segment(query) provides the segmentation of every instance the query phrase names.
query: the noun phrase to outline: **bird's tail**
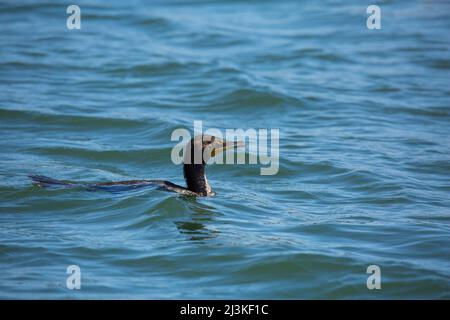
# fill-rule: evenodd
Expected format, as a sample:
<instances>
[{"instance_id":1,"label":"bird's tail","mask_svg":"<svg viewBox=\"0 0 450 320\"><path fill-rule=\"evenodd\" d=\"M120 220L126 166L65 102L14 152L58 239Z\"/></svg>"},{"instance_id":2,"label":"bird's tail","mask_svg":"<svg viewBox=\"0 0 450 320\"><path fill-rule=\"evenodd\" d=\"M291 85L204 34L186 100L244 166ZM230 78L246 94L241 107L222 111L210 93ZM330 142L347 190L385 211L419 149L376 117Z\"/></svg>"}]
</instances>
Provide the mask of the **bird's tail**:
<instances>
[{"instance_id":1,"label":"bird's tail","mask_svg":"<svg viewBox=\"0 0 450 320\"><path fill-rule=\"evenodd\" d=\"M57 187L66 188L77 187L80 185L67 182L61 180L57 180L46 176L29 174L28 176L32 181L33 184L40 187Z\"/></svg>"}]
</instances>

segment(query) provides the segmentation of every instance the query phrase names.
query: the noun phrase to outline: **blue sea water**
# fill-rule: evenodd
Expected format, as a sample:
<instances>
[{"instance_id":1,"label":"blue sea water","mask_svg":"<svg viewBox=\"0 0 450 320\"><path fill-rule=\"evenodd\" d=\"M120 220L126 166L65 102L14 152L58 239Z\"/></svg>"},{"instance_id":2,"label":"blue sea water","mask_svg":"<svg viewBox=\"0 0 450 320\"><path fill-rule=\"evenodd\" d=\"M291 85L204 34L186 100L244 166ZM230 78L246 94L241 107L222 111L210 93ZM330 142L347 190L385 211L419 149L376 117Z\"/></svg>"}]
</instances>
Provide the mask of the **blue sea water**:
<instances>
[{"instance_id":1,"label":"blue sea water","mask_svg":"<svg viewBox=\"0 0 450 320\"><path fill-rule=\"evenodd\" d=\"M76 299L133 298L171 299L175 298L352 299L450 298L450 34L450 5L449 1L224 1L75 1L81 9L81 30L68 30L66 24L67 1L10 1L0 3L0 298ZM60 189L43 189L31 185L28 172L74 181L105 181L160 178L183 184L182 168L171 163L171 133L178 128L193 129L193 121L202 120L205 128L278 128L280 132L280 168L277 175L261 176L258 165L211 165L207 177L217 195L209 198L189 198L151 188L118 193ZM369 30L366 26L368 4L381 6L381 30ZM81 290L66 289L67 266L76 264L81 270ZM367 266L376 264L381 270L381 290L367 289Z\"/></svg>"}]
</instances>

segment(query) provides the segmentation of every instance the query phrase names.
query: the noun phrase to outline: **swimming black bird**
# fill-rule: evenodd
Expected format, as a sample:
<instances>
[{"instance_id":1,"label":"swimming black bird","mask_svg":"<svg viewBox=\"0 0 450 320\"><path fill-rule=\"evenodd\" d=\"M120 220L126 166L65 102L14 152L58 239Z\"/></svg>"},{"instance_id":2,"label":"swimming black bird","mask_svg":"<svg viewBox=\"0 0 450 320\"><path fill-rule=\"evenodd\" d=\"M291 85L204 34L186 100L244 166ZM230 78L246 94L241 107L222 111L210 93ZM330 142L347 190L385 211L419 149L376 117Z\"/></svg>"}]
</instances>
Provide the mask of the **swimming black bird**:
<instances>
[{"instance_id":1,"label":"swimming black bird","mask_svg":"<svg viewBox=\"0 0 450 320\"><path fill-rule=\"evenodd\" d=\"M219 153L231 148L243 146L242 142L229 143L209 135L201 135L193 138L187 143L185 148L183 169L187 187L183 187L168 181L160 180L135 180L111 182L93 183L88 183L72 182L53 179L46 176L38 175L29 175L34 185L44 187L81 188L91 190L124 191L150 186L155 186L159 189L175 192L186 195L195 196L211 196L215 194L209 184L205 172L205 167L208 160Z\"/></svg>"}]
</instances>

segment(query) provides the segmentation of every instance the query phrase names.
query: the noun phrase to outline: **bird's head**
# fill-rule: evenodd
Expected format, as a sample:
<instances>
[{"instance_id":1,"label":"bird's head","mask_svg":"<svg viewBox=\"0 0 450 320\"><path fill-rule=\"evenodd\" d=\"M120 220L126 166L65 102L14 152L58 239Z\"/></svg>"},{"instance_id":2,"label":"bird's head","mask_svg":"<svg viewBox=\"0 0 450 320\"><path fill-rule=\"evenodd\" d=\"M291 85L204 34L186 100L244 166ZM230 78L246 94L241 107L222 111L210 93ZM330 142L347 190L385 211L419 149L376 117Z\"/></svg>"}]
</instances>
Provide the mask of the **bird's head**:
<instances>
[{"instance_id":1,"label":"bird's head","mask_svg":"<svg viewBox=\"0 0 450 320\"><path fill-rule=\"evenodd\" d=\"M184 165L183 169L188 189L192 191L205 196L214 194L206 179L205 168L206 163L212 158L228 149L236 147L243 146L243 142L226 142L214 136L208 135L200 135L191 139L187 144L184 150Z\"/></svg>"},{"instance_id":2,"label":"bird's head","mask_svg":"<svg viewBox=\"0 0 450 320\"><path fill-rule=\"evenodd\" d=\"M185 149L184 160L184 164L205 164L212 158L224 151L230 149L237 147L243 146L243 143L239 141L237 142L227 142L218 138L214 136L208 135L198 135L190 140L187 144Z\"/></svg>"}]
</instances>

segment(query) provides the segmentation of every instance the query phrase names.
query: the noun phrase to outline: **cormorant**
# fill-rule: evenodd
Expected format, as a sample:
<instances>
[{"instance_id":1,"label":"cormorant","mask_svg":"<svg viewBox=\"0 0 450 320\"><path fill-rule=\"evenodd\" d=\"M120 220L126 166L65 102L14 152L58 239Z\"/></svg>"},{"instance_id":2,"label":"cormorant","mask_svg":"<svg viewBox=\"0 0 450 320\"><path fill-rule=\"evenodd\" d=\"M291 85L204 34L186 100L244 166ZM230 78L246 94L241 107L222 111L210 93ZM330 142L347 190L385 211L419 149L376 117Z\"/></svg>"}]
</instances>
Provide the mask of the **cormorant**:
<instances>
[{"instance_id":1,"label":"cormorant","mask_svg":"<svg viewBox=\"0 0 450 320\"><path fill-rule=\"evenodd\" d=\"M122 191L151 186L155 186L159 189L175 192L186 195L195 196L211 196L215 194L209 184L205 174L205 167L208 160L226 149L243 146L242 142L231 143L220 140L214 136L206 135L200 135L193 138L186 144L184 157L183 172L187 187L183 187L168 181L160 180L135 180L111 182L93 183L89 183L71 182L53 179L46 176L38 175L29 175L34 185L42 187L82 188L92 190Z\"/></svg>"}]
</instances>

